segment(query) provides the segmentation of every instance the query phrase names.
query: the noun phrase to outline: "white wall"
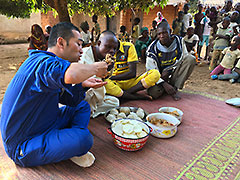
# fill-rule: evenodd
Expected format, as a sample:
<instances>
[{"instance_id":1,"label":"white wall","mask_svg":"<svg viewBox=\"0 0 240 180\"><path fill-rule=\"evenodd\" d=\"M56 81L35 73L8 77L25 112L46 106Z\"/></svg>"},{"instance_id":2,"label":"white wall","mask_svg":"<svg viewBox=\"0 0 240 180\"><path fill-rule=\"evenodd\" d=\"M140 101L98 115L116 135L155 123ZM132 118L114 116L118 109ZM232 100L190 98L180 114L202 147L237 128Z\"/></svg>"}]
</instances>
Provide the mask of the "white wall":
<instances>
[{"instance_id":1,"label":"white wall","mask_svg":"<svg viewBox=\"0 0 240 180\"><path fill-rule=\"evenodd\" d=\"M30 18L23 19L19 18L7 18L6 16L2 15L0 15L0 34L5 32L22 33L30 33L31 28L32 24L37 24L41 25L41 13L39 12L37 13L32 13Z\"/></svg>"}]
</instances>

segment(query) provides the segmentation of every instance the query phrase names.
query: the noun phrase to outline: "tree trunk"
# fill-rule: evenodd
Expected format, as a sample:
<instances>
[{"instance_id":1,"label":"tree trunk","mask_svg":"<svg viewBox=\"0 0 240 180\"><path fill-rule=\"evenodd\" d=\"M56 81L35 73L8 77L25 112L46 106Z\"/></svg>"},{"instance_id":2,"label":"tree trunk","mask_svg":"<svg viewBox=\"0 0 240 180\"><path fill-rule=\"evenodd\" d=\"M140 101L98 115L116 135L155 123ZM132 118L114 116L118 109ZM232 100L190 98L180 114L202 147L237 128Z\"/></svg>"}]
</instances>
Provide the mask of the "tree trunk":
<instances>
[{"instance_id":1,"label":"tree trunk","mask_svg":"<svg viewBox=\"0 0 240 180\"><path fill-rule=\"evenodd\" d=\"M68 12L67 1L68 0L44 0L44 3L48 4L51 7L57 11L59 17L59 21L62 22L71 22L70 17Z\"/></svg>"}]
</instances>

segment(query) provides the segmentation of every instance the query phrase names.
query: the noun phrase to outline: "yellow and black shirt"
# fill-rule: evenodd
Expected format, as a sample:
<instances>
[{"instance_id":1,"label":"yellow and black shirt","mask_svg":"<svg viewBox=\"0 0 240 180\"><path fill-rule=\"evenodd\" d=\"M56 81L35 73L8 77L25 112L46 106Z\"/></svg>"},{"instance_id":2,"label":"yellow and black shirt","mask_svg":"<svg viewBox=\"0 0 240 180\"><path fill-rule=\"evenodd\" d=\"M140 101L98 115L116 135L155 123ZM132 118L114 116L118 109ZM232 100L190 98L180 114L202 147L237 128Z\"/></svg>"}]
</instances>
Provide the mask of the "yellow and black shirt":
<instances>
[{"instance_id":1,"label":"yellow and black shirt","mask_svg":"<svg viewBox=\"0 0 240 180\"><path fill-rule=\"evenodd\" d=\"M119 41L120 45L119 49L115 55L116 58L114 68L113 76L115 76L119 74L125 73L125 72L129 71L129 67L128 63L131 62L138 62L138 58L136 50L133 44L129 42L123 42Z\"/></svg>"}]
</instances>

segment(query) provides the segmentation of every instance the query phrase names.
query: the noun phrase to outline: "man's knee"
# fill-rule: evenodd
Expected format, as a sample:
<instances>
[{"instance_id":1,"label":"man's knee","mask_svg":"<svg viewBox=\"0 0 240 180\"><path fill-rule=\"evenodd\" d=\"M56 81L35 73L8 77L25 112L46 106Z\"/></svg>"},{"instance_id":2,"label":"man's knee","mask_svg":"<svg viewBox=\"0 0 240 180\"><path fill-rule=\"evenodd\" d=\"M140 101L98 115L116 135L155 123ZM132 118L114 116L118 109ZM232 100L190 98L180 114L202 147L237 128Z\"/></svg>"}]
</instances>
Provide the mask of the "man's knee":
<instances>
[{"instance_id":1,"label":"man's knee","mask_svg":"<svg viewBox=\"0 0 240 180\"><path fill-rule=\"evenodd\" d=\"M159 71L155 69L152 69L147 72L149 74L145 77L145 81L148 87L151 87L155 85L158 80L159 80L161 75L160 75Z\"/></svg>"},{"instance_id":2,"label":"man's knee","mask_svg":"<svg viewBox=\"0 0 240 180\"><path fill-rule=\"evenodd\" d=\"M80 153L79 154L79 156L80 156L88 152L91 148L93 144L93 137L91 133L90 133L88 129L85 129L87 130L83 132L81 129L81 133L78 135L81 136L78 141L76 143L76 152Z\"/></svg>"},{"instance_id":3,"label":"man's knee","mask_svg":"<svg viewBox=\"0 0 240 180\"><path fill-rule=\"evenodd\" d=\"M185 60L187 63L188 64L191 66L195 65L196 61L196 57L190 54L188 54L185 58Z\"/></svg>"},{"instance_id":4,"label":"man's knee","mask_svg":"<svg viewBox=\"0 0 240 180\"><path fill-rule=\"evenodd\" d=\"M163 89L162 85L157 85L153 86L147 89L148 96L149 94L153 99L157 99L162 96L164 92L164 87Z\"/></svg>"}]
</instances>

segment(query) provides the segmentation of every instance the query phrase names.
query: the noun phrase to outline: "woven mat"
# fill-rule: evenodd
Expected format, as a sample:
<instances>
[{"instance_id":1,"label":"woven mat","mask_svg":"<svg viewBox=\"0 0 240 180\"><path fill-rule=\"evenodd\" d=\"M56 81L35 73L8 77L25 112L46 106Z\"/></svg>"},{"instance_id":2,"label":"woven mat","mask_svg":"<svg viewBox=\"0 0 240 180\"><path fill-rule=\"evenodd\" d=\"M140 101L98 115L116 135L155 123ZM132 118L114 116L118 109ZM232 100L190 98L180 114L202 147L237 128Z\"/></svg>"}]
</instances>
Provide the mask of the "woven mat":
<instances>
[{"instance_id":1,"label":"woven mat","mask_svg":"<svg viewBox=\"0 0 240 180\"><path fill-rule=\"evenodd\" d=\"M197 179L201 180L216 179L228 179L233 180L240 176L240 109L225 104L225 102L216 97L187 93L182 93L182 100L177 102L172 100L171 97L167 96L155 101L130 101L121 105L126 106L140 107L150 113L157 112L160 107L165 106L172 106L181 109L184 113L182 124L178 128L178 132L174 137L167 139L161 139L150 136L143 149L136 152L128 152L121 150L114 146L112 138L105 130L111 125L101 116L90 121L89 128L94 137L94 144L91 150L96 158L95 164L90 168L80 168L69 160L53 164L31 168L24 168L14 165L6 155L1 144L0 151L0 165L2 177L10 177L10 179L21 179L25 180L29 179L55 179L59 180L64 179L114 179L118 180L135 179L155 179L159 180L174 179Z\"/></svg>"}]
</instances>

